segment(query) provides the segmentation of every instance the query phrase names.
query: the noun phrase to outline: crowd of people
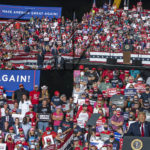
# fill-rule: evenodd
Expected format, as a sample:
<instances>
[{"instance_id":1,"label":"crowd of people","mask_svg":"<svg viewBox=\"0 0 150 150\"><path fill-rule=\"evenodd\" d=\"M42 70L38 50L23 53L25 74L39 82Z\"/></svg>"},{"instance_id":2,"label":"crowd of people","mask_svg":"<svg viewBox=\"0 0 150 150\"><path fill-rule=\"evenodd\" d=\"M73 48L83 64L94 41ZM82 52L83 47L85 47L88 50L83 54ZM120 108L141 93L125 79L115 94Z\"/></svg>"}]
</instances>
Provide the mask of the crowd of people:
<instances>
[{"instance_id":1,"label":"crowd of people","mask_svg":"<svg viewBox=\"0 0 150 150\"><path fill-rule=\"evenodd\" d=\"M117 69L111 70L99 68L98 69L94 68L90 69L80 64L80 70L74 70L74 87L73 94L75 106L74 117L74 122L73 126L74 134L73 144L74 150L89 150L121 150L122 148L123 137L126 136L150 137L150 125L149 121L150 113L150 81L149 72L140 70L121 70Z\"/></svg>"},{"instance_id":2,"label":"crowd of people","mask_svg":"<svg viewBox=\"0 0 150 150\"><path fill-rule=\"evenodd\" d=\"M0 141L1 149L4 144L7 150L39 150L46 149L44 150L50 149L52 150L59 149L58 147L63 143L67 135L72 132L73 126L73 112L74 106L72 97L67 98L66 94L60 94L60 91L55 91L53 96L50 97L48 90L48 86L44 85L39 88L36 84L32 92L25 89L23 84L19 84L18 90L13 93L11 100L8 100L5 91L4 87L0 86Z\"/></svg>"},{"instance_id":3,"label":"crowd of people","mask_svg":"<svg viewBox=\"0 0 150 150\"><path fill-rule=\"evenodd\" d=\"M23 50L29 54L29 57L32 52L42 53L44 55L50 52L56 59L56 56L65 54L69 54L74 55L73 49L75 52L75 56L80 56L82 52L87 50L86 56L88 56L90 51L118 52L122 52L123 49L127 48L125 45L127 44L129 49L134 51L136 53L148 53L150 48L150 44L149 21L150 23L149 11L142 9L142 4L139 2L137 6L133 6L132 10L125 9L117 10L112 6L105 4L103 8L99 8L93 7L90 12L85 13L82 18L83 19L79 22L75 17L72 21L68 19L65 20L64 17L58 18L54 18L50 19L44 15L42 19L32 17L29 22L22 23L18 22L18 21L14 23L9 25L10 22L6 23L1 23L0 26L1 33L0 40L0 44L2 63L6 58L10 59L16 54L12 52L2 51L3 49L10 50Z\"/></svg>"}]
</instances>

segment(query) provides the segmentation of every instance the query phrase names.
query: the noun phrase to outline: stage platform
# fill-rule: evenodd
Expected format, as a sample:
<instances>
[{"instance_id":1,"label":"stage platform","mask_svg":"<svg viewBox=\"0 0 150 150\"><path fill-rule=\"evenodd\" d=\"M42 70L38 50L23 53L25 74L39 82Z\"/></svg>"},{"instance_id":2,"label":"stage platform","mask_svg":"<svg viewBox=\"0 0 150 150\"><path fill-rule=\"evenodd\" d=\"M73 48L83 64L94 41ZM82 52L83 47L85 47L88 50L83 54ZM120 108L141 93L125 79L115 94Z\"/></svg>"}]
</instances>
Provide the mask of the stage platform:
<instances>
[{"instance_id":1,"label":"stage platform","mask_svg":"<svg viewBox=\"0 0 150 150\"><path fill-rule=\"evenodd\" d=\"M69 70L71 69L73 70L77 70L78 69L80 65L84 65L86 67L92 68L94 67L98 69L98 68L111 69L116 69L114 68L120 69L124 69L122 70L127 69L131 69L146 70L150 70L150 66L145 66L147 65L142 66L138 66L130 64L126 65L128 64L116 64L116 65L104 63L92 62L91 62L87 59L81 59L79 62L79 59L75 59L73 60L67 61L65 64L65 69Z\"/></svg>"}]
</instances>

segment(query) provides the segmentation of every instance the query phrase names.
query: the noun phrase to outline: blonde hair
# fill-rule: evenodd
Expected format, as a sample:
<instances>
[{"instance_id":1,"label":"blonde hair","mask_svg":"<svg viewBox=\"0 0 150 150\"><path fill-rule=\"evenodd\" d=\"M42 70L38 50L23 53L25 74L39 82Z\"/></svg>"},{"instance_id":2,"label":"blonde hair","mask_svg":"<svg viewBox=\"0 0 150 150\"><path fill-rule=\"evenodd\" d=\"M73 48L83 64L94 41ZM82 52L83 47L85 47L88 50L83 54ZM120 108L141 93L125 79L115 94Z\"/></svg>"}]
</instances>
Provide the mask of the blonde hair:
<instances>
[{"instance_id":1,"label":"blonde hair","mask_svg":"<svg viewBox=\"0 0 150 150\"><path fill-rule=\"evenodd\" d=\"M146 118L146 113L144 112L139 112L138 114L138 118L140 115L144 115Z\"/></svg>"}]
</instances>

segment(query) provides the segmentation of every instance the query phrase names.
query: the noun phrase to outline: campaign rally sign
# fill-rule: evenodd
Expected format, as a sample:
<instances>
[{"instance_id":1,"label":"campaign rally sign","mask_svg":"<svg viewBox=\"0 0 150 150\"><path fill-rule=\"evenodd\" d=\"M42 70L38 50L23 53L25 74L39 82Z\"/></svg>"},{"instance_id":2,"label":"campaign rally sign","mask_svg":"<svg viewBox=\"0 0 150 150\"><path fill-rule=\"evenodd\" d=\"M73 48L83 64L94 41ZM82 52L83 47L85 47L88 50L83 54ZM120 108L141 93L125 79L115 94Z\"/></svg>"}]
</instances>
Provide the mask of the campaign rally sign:
<instances>
[{"instance_id":1,"label":"campaign rally sign","mask_svg":"<svg viewBox=\"0 0 150 150\"><path fill-rule=\"evenodd\" d=\"M3 86L5 91L6 91L7 96L12 96L12 94L15 90L19 89L19 85L21 82L24 86L26 90L31 91L34 89L34 85L38 85L39 87L40 81L40 70L1 70L0 73L0 86Z\"/></svg>"},{"instance_id":2,"label":"campaign rally sign","mask_svg":"<svg viewBox=\"0 0 150 150\"><path fill-rule=\"evenodd\" d=\"M124 91L124 95L127 97L135 97L133 96L137 94L136 89L125 89Z\"/></svg>"},{"instance_id":3,"label":"campaign rally sign","mask_svg":"<svg viewBox=\"0 0 150 150\"><path fill-rule=\"evenodd\" d=\"M0 143L0 150L6 150L6 143Z\"/></svg>"},{"instance_id":4,"label":"campaign rally sign","mask_svg":"<svg viewBox=\"0 0 150 150\"><path fill-rule=\"evenodd\" d=\"M138 93L142 93L146 91L146 84L142 84L138 83L134 85L134 87L137 91Z\"/></svg>"},{"instance_id":5,"label":"campaign rally sign","mask_svg":"<svg viewBox=\"0 0 150 150\"><path fill-rule=\"evenodd\" d=\"M32 16L34 17L38 16L36 17L42 18L44 16L49 18L53 18L55 16L57 18L61 17L61 7L40 7L22 6L6 5L0 5L0 18L12 18L16 19L22 15L23 15L23 16L19 19L25 19L27 20L31 18ZM24 15L22 14L26 14Z\"/></svg>"},{"instance_id":6,"label":"campaign rally sign","mask_svg":"<svg viewBox=\"0 0 150 150\"><path fill-rule=\"evenodd\" d=\"M117 94L116 88L108 88L107 91L107 97L111 97L116 94Z\"/></svg>"}]
</instances>

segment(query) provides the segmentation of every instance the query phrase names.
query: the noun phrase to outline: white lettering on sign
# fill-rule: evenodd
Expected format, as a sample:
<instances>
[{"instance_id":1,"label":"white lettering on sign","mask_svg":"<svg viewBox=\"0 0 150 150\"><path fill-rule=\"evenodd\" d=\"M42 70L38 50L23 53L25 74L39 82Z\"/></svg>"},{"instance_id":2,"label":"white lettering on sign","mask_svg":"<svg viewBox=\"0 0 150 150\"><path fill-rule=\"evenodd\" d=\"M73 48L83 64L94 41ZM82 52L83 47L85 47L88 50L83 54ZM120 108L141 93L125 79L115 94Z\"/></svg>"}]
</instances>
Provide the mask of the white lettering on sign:
<instances>
[{"instance_id":1,"label":"white lettering on sign","mask_svg":"<svg viewBox=\"0 0 150 150\"><path fill-rule=\"evenodd\" d=\"M30 82L30 77L31 79L30 75L18 75L16 76L12 75L10 76L6 75L2 75L1 79L0 80L2 82Z\"/></svg>"}]
</instances>

